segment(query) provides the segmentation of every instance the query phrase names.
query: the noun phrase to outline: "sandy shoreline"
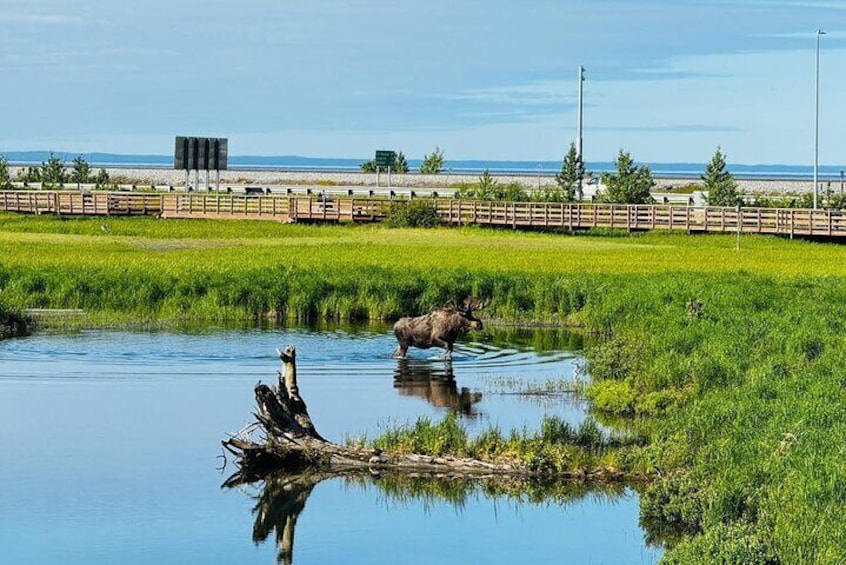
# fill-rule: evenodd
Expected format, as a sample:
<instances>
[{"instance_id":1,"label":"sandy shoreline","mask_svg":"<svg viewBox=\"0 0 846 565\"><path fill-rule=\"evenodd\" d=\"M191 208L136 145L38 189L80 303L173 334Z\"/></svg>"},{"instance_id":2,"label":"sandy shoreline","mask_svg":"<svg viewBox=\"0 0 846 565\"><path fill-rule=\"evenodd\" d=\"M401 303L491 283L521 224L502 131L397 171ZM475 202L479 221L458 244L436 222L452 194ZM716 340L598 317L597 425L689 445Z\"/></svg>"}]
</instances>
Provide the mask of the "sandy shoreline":
<instances>
[{"instance_id":1,"label":"sandy shoreline","mask_svg":"<svg viewBox=\"0 0 846 565\"><path fill-rule=\"evenodd\" d=\"M349 172L267 171L230 170L220 172L221 186L232 185L253 185L266 187L300 185L312 185L377 187L377 175L372 173ZM113 181L122 184L183 186L185 179L184 171L156 168L110 168L106 169ZM404 174L392 174L390 184L394 187L425 188L441 188L463 183L469 184L478 182L478 175L442 173L438 175ZM811 192L814 183L809 180L750 180L742 179L737 181L741 192L748 194L760 193L767 194ZM492 174L499 183L516 182L530 189L554 184L554 179L549 176L519 176ZM656 191L660 192L692 184L702 185L697 179L656 178ZM22 167L9 166L10 176L15 179ZM381 174L378 186L387 187L388 179L386 174ZM840 192L840 183L831 182L831 189ZM205 172L200 173L200 185L205 187ZM208 176L213 187L216 176L213 172ZM100 169L92 168L92 176ZM821 182L821 191L827 186Z\"/></svg>"}]
</instances>

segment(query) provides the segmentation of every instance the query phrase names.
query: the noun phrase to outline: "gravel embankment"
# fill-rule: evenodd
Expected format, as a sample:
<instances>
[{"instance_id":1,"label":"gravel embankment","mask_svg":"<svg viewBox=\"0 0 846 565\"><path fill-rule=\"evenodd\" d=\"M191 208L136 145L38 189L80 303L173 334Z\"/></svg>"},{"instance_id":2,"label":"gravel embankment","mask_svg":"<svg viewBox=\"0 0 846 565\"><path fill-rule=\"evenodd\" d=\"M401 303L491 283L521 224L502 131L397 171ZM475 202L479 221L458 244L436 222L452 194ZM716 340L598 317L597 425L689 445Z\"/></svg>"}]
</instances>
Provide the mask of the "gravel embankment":
<instances>
[{"instance_id":1,"label":"gravel embankment","mask_svg":"<svg viewBox=\"0 0 846 565\"><path fill-rule=\"evenodd\" d=\"M220 172L220 186L235 185L251 185L267 187L278 186L310 185L365 187L377 187L377 175L372 173L349 172L345 173L330 172L230 170ZM105 168L114 182L121 184L184 186L185 178L184 171L155 168ZM429 188L447 187L462 183L478 183L478 175L442 173L438 175L404 174L392 174L391 183L392 187ZM746 194L761 193L771 194L809 192L814 184L809 180L745 180L738 180L740 191ZM530 189L555 183L551 176L522 176L499 175L491 173L499 183L516 182ZM663 192L675 187L701 183L694 179L656 178L656 191ZM379 186L387 188L388 180L386 173L379 177ZM21 167L10 166L11 177L15 179ZM205 173L200 173L200 187L205 186ZM209 177L212 186L215 182L215 174L211 173ZM839 185L831 184L834 190L839 191ZM92 171L95 175L99 168L95 167ZM192 184L195 179L192 172Z\"/></svg>"}]
</instances>

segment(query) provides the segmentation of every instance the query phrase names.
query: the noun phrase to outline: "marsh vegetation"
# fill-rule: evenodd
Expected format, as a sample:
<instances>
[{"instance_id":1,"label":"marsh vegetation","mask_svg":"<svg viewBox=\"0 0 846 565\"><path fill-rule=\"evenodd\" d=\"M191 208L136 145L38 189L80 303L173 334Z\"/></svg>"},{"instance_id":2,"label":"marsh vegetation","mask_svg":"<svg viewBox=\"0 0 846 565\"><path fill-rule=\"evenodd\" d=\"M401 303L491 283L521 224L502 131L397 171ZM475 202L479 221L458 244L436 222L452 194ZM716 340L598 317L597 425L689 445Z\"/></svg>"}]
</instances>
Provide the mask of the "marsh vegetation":
<instances>
[{"instance_id":1,"label":"marsh vegetation","mask_svg":"<svg viewBox=\"0 0 846 565\"><path fill-rule=\"evenodd\" d=\"M428 230L338 226L278 226L234 222L29 218L2 214L0 220L0 289L9 308L82 308L88 313L83 324L313 318L389 320L430 310L467 295L494 297L488 312L497 320L565 324L598 338L586 348L587 368L592 380L585 390L598 420L630 419L640 441L620 447L602 444L603 457L613 457L614 468L651 479L640 509L642 519L670 531L667 563L834 563L846 560L846 525L841 512L846 480L842 446L846 444L846 345L843 341L846 300L844 247L745 235L738 252L734 237L654 234L591 237L516 233L468 228ZM465 442L450 422L428 421L377 440L415 448L448 438L447 447L479 453L483 444ZM576 443L588 430L560 429L553 423L521 439L551 445L550 434ZM505 432L487 444L498 447Z\"/></svg>"}]
</instances>

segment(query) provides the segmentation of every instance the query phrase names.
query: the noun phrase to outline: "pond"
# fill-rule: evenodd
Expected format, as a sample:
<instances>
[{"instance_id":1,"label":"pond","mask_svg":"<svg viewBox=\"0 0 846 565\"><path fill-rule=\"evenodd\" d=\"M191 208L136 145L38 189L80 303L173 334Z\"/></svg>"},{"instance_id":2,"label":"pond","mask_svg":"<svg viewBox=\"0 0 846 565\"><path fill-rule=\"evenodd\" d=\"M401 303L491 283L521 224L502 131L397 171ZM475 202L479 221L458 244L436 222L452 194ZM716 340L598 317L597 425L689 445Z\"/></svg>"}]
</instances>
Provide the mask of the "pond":
<instances>
[{"instance_id":1,"label":"pond","mask_svg":"<svg viewBox=\"0 0 846 565\"><path fill-rule=\"evenodd\" d=\"M498 493L480 484L399 484L353 478L320 478L292 484L284 477L234 489L219 488L233 468L221 471L220 440L250 422L254 384L273 381L279 364L273 349L292 343L297 345L300 388L320 433L333 441L376 435L386 426L456 411L472 433L493 424L503 430L536 426L545 415L555 414L576 425L587 416L580 399L549 384L578 376L578 340L554 331L493 331L458 349L451 363L437 357L441 351L415 351L409 360L390 359L395 343L387 327L362 328L229 329L175 332L90 331L72 334L47 334L0 342L0 423L3 457L0 492L0 557L8 563L288 563L294 563L505 562L655 563L662 551L646 544L638 522L637 495L626 488L612 492Z\"/></svg>"}]
</instances>

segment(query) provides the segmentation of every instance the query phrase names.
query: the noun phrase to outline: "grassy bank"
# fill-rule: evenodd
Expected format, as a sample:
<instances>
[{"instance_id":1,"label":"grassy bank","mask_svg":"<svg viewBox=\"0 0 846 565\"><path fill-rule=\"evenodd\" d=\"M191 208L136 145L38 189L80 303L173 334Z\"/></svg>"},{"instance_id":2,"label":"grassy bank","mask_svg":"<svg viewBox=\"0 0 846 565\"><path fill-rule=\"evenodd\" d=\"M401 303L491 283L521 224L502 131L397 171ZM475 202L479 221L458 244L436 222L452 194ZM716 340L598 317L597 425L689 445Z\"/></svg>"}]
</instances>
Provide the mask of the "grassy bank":
<instances>
[{"instance_id":1,"label":"grassy bank","mask_svg":"<svg viewBox=\"0 0 846 565\"><path fill-rule=\"evenodd\" d=\"M430 422L384 439L394 446L518 458L545 454L537 463L561 466L584 455L584 469L611 468L653 476L654 482L642 499L642 518L650 531L665 531L672 546L665 559L671 563L837 563L846 561L846 522L839 512L846 496L846 345L842 338L846 316L846 247L759 237L743 237L737 252L734 237L669 234L569 236L472 229L392 230L383 227L285 226L258 223L124 219L65 220L0 215L0 291L10 307L81 308L93 313L98 323L172 319L210 321L282 317L390 318L428 309L469 293L494 297L489 313L498 317L573 324L604 337L586 351L593 382L588 392L599 417L640 417L644 443L618 445L580 430L549 428L520 438L489 436L484 444ZM520 451L520 442L561 448Z\"/></svg>"},{"instance_id":2,"label":"grassy bank","mask_svg":"<svg viewBox=\"0 0 846 565\"><path fill-rule=\"evenodd\" d=\"M645 234L633 237L572 237L474 229L390 230L380 227L322 226L285 226L253 222L167 221L142 218L69 219L0 215L0 287L8 304L22 308L79 308L94 313L107 312L107 320L138 321L154 319L223 321L265 317L306 318L316 316L381 319L427 310L465 293L496 297L490 313L503 318L524 318L536 321L558 321L581 311L588 293L608 293L606 275L706 274L712 276L739 272L791 279L813 276L846 276L841 248L758 237L744 237L738 253L733 237L717 236L687 237L677 234Z\"/></svg>"},{"instance_id":3,"label":"grassy bank","mask_svg":"<svg viewBox=\"0 0 846 565\"><path fill-rule=\"evenodd\" d=\"M19 312L8 307L0 300L0 340L18 336L24 335L29 331L30 322L27 317Z\"/></svg>"}]
</instances>

